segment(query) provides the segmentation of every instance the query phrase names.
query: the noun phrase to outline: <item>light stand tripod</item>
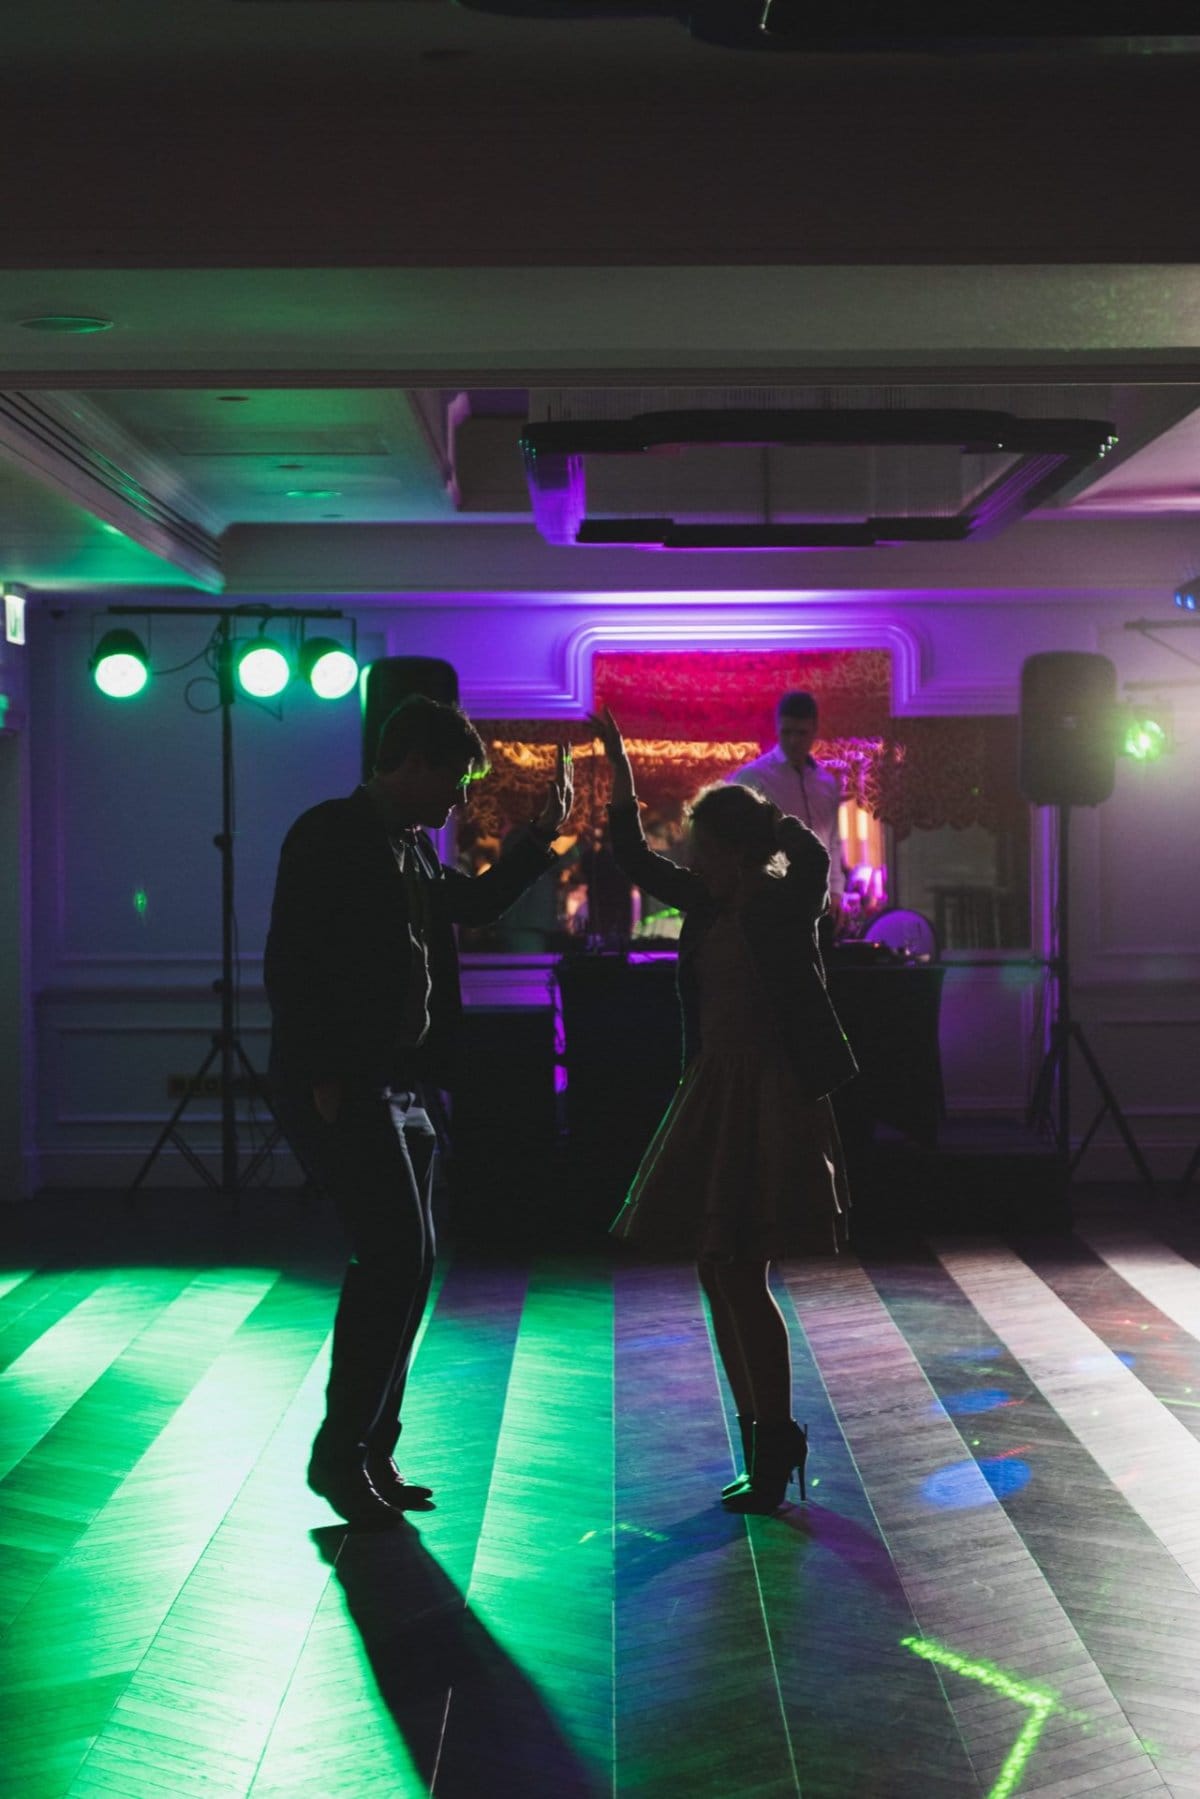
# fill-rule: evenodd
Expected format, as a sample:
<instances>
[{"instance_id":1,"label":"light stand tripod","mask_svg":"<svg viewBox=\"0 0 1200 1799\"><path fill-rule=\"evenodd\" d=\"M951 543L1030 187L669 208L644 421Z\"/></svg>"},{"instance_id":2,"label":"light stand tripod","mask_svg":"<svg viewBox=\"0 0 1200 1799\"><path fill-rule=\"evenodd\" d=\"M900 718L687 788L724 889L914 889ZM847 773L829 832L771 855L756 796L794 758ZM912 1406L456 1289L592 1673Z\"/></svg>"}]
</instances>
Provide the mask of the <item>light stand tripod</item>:
<instances>
[{"instance_id":1,"label":"light stand tripod","mask_svg":"<svg viewBox=\"0 0 1200 1799\"><path fill-rule=\"evenodd\" d=\"M1049 1125L1061 1165L1064 1186L1068 1183L1104 1118L1110 1115L1144 1183L1153 1191L1154 1179L1115 1096L1089 1044L1080 1023L1072 1017L1069 948L1069 804L1058 805L1058 866L1053 949L1048 968L1055 985L1055 1014L1047 1047L1027 1113L1027 1125ZM1071 1107L1070 1050L1073 1043L1078 1049L1103 1101L1073 1156L1071 1152ZM1051 1109L1057 1088L1057 1116Z\"/></svg>"},{"instance_id":2,"label":"light stand tripod","mask_svg":"<svg viewBox=\"0 0 1200 1799\"><path fill-rule=\"evenodd\" d=\"M271 1154L282 1133L273 1113L270 1131L245 1168L239 1171L236 1070L244 1079L246 1092L269 1107L262 1078L255 1072L235 1027L232 709L235 697L230 613L219 613L215 636L215 664L221 720L222 808L221 832L212 840L221 855L221 975L213 985L220 998L220 1024L205 1059L186 1085L177 1105L126 1192L133 1198L169 1141L213 1191L233 1198L249 1184ZM205 1080L214 1064L219 1063L220 1125L220 1175L217 1179L179 1131L179 1123L192 1100L203 1095Z\"/></svg>"}]
</instances>

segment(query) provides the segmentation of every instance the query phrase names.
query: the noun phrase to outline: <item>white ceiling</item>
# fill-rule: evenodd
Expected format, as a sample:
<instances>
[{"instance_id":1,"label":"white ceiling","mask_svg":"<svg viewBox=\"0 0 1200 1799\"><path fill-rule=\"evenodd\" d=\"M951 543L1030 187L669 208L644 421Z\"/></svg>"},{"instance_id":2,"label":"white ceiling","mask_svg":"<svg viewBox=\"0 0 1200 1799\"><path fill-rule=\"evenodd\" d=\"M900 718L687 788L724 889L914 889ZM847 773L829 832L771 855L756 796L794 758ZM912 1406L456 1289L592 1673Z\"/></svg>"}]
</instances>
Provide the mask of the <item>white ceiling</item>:
<instances>
[{"instance_id":1,"label":"white ceiling","mask_svg":"<svg viewBox=\"0 0 1200 1799\"><path fill-rule=\"evenodd\" d=\"M1066 397L1068 413L1113 418L1122 442L1102 475L1083 478L1031 531L975 560L979 585L1037 579L1022 563L1040 542L1047 569L1073 557L1080 589L1107 583L1116 527L1176 558L1200 506L1200 265L1142 260L1157 224L1112 259L1049 255L1049 211L1028 211L1028 254L1021 255L1022 138L1035 96L1060 95L1064 113L1125 90L1129 168L1161 119L1161 83L1195 74L1191 58L1087 60L743 57L697 43L670 19L549 23L491 17L439 0L44 0L5 19L6 79L20 106L43 105L44 138L30 158L0 267L0 391L13 402L0 429L0 576L57 594L202 587L294 591L306 565L325 590L366 595L412 591L440 555L447 582L466 578L486 537L495 587L669 584L663 560L620 551L541 552L520 499L519 414L526 390L829 384L846 405L860 386L971 386L1030 411ZM848 183L862 204L821 227L852 254L809 258L778 205L760 245L732 236L738 196L721 193L715 127L756 117L772 124L736 136L742 172L793 185L798 209L824 184ZM1012 175L1012 217L995 200L992 260L958 169L934 147L911 203L920 254L897 256L906 222L881 202L890 142L899 161L914 153L903 119L963 144L965 94L989 120L996 197ZM457 392L510 413L483 500L463 506L450 481L447 405ZM971 545L841 559L839 586L971 585ZM888 102L874 145L884 159L824 172L798 135L813 108L843 113L871 147L870 97ZM1095 191L1100 142L1038 184L1061 219L1090 210L1092 242L1121 206ZM346 214L383 224L397 195L395 258L346 252ZM263 167L298 218L313 182L299 260L288 260L278 208L262 206ZM63 311L103 315L113 329L84 338L32 332L22 321ZM366 127L406 131L406 164L360 157ZM177 105L179 142L148 137L139 107ZM502 217L483 200L487 161L506 156ZM64 434L57 451L20 423L29 405ZM794 586L816 576L812 558L771 558ZM224 229L237 235L241 266L212 266ZM132 166L162 187L123 194L116 172ZM92 214L65 218L62 194L91 195ZM564 205L555 162L571 163L575 199ZM697 186L663 186L696 156ZM658 208L639 214L639 171ZM583 116L592 164L575 162Z\"/></svg>"}]
</instances>

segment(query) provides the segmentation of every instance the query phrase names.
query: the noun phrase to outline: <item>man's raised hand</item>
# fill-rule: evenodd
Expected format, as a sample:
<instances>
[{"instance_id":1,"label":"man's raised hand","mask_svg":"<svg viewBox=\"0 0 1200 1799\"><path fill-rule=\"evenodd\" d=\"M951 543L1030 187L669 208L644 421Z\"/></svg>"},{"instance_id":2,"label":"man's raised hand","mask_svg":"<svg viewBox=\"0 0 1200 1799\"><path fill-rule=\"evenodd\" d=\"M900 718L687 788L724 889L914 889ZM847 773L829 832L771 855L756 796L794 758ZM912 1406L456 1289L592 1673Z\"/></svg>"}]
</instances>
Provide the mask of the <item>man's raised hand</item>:
<instances>
[{"instance_id":1,"label":"man's raised hand","mask_svg":"<svg viewBox=\"0 0 1200 1799\"><path fill-rule=\"evenodd\" d=\"M550 784L542 809L534 821L534 830L550 843L559 835L571 812L574 799L574 777L573 756L569 745L560 744L557 750L555 774Z\"/></svg>"}]
</instances>

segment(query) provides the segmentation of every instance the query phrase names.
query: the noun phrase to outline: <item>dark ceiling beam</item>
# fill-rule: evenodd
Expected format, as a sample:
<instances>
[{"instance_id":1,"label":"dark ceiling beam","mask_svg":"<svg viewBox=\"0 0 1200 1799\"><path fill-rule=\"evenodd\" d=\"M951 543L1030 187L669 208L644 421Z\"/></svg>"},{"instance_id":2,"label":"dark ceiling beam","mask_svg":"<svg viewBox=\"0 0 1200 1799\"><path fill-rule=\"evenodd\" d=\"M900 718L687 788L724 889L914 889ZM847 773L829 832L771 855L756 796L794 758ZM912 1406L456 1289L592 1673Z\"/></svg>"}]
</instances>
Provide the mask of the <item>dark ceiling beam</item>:
<instances>
[{"instance_id":1,"label":"dark ceiling beam","mask_svg":"<svg viewBox=\"0 0 1200 1799\"><path fill-rule=\"evenodd\" d=\"M1193 163L1197 59L920 58L902 68L882 57L801 66L794 80L762 85L713 51L727 78L715 105L712 70L678 71L657 90L633 73L625 98L611 77L589 93L584 65L565 64L555 83L487 82L487 64L465 68L452 84L354 86L316 76L304 95L270 84L144 86L113 96L102 87L27 87L8 77L0 184L0 267L506 266L676 264L1193 261L1197 250L1185 179Z\"/></svg>"}]
</instances>

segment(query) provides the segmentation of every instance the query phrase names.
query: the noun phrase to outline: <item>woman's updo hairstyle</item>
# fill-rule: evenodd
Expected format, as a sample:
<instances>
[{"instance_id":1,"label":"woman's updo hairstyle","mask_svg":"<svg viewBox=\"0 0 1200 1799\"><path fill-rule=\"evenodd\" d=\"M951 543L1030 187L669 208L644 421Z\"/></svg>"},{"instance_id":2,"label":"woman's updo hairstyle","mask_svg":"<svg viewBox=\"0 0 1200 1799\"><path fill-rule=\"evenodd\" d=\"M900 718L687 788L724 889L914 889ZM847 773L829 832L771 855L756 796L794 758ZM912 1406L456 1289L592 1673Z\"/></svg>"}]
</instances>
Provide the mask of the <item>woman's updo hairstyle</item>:
<instances>
[{"instance_id":1,"label":"woman's updo hairstyle","mask_svg":"<svg viewBox=\"0 0 1200 1799\"><path fill-rule=\"evenodd\" d=\"M707 787L685 809L691 826L737 852L747 865L762 868L771 862L777 851L775 826L779 813L774 804L756 790L744 785L721 783Z\"/></svg>"}]
</instances>

